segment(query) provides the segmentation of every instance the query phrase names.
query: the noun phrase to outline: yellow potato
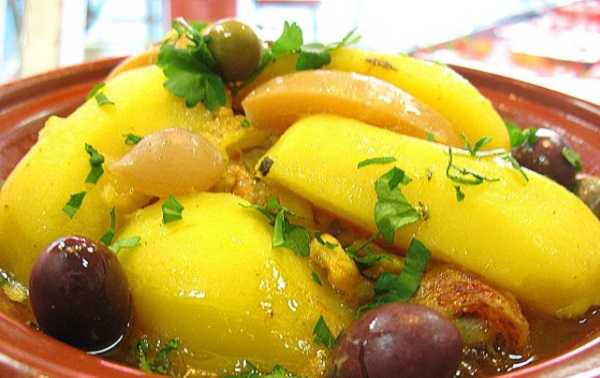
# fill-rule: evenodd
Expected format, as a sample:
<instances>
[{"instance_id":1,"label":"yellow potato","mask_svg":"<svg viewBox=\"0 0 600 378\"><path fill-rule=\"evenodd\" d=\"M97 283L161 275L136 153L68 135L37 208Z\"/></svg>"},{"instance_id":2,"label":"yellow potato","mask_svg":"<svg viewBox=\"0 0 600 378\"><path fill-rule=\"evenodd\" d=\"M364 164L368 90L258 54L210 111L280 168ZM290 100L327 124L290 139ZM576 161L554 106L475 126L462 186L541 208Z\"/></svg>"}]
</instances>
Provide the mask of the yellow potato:
<instances>
[{"instance_id":1,"label":"yellow potato","mask_svg":"<svg viewBox=\"0 0 600 378\"><path fill-rule=\"evenodd\" d=\"M581 315L591 306L600 304L600 223L589 209L573 194L554 182L528 170L529 183L507 163L501 160L481 160L455 156L455 164L491 178L498 178L499 182L485 182L478 186L461 186L466 196L462 203L455 198L455 183L445 175L449 157L445 146L397 134L353 120L332 116L313 116L300 121L290 128L266 154L274 162L264 180L285 187L323 209L372 232L376 232L374 221L375 194L373 182L394 165L373 165L357 170L357 163L365 159L381 156L393 156L397 159L396 166L406 171L413 181L401 189L414 206L421 202L429 215L427 219L402 229L396 235L395 246L405 249L411 237L415 236L431 249L435 258L464 267L500 287L510 290L522 301L544 312L558 317L569 318Z\"/></svg>"},{"instance_id":2,"label":"yellow potato","mask_svg":"<svg viewBox=\"0 0 600 378\"><path fill-rule=\"evenodd\" d=\"M312 280L308 260L286 249L272 249L272 227L258 211L239 206L248 202L229 194L201 193L179 199L184 207L182 220L163 225L160 203L136 212L118 238L141 236L141 246L120 252L119 257L128 278L135 310L135 323L142 331L161 338L180 337L183 346L191 350L194 356L186 362L193 367L220 374L226 369L230 371L239 359L248 359L266 371L279 364L300 375L313 377L322 376L328 352L314 343L312 331L321 314L335 335L348 325L352 315L327 285L320 286Z\"/></svg>"},{"instance_id":3,"label":"yellow potato","mask_svg":"<svg viewBox=\"0 0 600 378\"><path fill-rule=\"evenodd\" d=\"M393 84L413 95L417 99L432 108L453 124L457 135L463 133L472 143L484 136L489 136L493 141L484 148L502 148L509 149L510 145L508 134L502 120L489 101L478 92L470 83L447 66L418 59L403 55L390 55L350 48L341 48L333 51L331 55L331 63L324 68L343 71L347 71L370 75ZM296 56L286 56L267 67L248 87L240 91L235 102L239 102L255 88L274 77L286 74L294 71Z\"/></svg>"},{"instance_id":4,"label":"yellow potato","mask_svg":"<svg viewBox=\"0 0 600 378\"><path fill-rule=\"evenodd\" d=\"M99 107L95 99L90 99L66 119L51 117L41 132L39 141L22 160L7 180L0 193L0 267L16 274L17 279L27 283L31 267L36 257L46 245L58 237L70 234L79 234L92 238L99 238L108 227L110 209L115 206L119 217L141 206L148 200L146 196L134 193L130 186L116 179L108 170L109 163L118 159L131 149L124 141L124 134L131 133L142 136L163 128L177 127L195 130L212 118L211 114L201 106L190 109L186 108L183 101L167 92L163 86L164 76L157 66L151 66L125 72L106 84L104 94L116 104ZM89 158L83 146L88 143L105 155L104 174L96 184L85 184L84 180L90 170ZM88 192L78 213L71 220L62 210L70 195L82 191Z\"/></svg>"}]
</instances>

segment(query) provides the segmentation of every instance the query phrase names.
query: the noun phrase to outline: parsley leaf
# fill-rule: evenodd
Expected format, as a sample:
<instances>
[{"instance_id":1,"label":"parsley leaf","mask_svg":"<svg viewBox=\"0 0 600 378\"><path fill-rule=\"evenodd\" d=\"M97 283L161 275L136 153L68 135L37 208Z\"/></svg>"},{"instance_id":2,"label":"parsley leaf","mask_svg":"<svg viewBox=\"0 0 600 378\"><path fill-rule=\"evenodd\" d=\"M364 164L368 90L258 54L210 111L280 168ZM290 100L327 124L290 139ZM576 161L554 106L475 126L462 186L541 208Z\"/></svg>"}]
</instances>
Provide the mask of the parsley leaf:
<instances>
[{"instance_id":1,"label":"parsley leaf","mask_svg":"<svg viewBox=\"0 0 600 378\"><path fill-rule=\"evenodd\" d=\"M387 242L393 243L395 238L395 234L398 229L406 225L416 222L422 218L417 209L410 204L398 188L400 184L404 185L408 184L411 180L401 169L394 167L375 181L375 190L377 194L377 201L375 207L375 222L379 231Z\"/></svg>"},{"instance_id":2,"label":"parsley leaf","mask_svg":"<svg viewBox=\"0 0 600 378\"><path fill-rule=\"evenodd\" d=\"M99 107L108 104L113 104L114 106L114 102L110 101L107 97L106 95L101 92L103 88L104 88L106 84L104 82L100 82L95 85L90 91L86 97L86 101L93 97L96 101Z\"/></svg>"},{"instance_id":3,"label":"parsley leaf","mask_svg":"<svg viewBox=\"0 0 600 378\"><path fill-rule=\"evenodd\" d=\"M125 137L124 143L127 145L135 145L140 142L143 138L143 137L133 134L129 133L124 135Z\"/></svg>"},{"instance_id":4,"label":"parsley leaf","mask_svg":"<svg viewBox=\"0 0 600 378\"><path fill-rule=\"evenodd\" d=\"M290 24L287 20L286 22L285 20L282 34L278 39L274 41L270 49L271 55L272 53L272 58L276 59L282 56L294 53L298 51L303 44L303 33L300 27L294 22Z\"/></svg>"},{"instance_id":5,"label":"parsley leaf","mask_svg":"<svg viewBox=\"0 0 600 378\"><path fill-rule=\"evenodd\" d=\"M109 228L101 238L100 240L104 245L108 246L112 243L114 236L116 228L116 211L115 207L113 207L110 213L110 224Z\"/></svg>"},{"instance_id":6,"label":"parsley leaf","mask_svg":"<svg viewBox=\"0 0 600 378\"><path fill-rule=\"evenodd\" d=\"M481 138L473 145L470 144L468 140L464 134L461 134L462 137L464 141L465 150L466 148L469 152L471 156L476 156L478 152L481 148L487 144L488 144L493 140L489 137L485 136Z\"/></svg>"},{"instance_id":7,"label":"parsley leaf","mask_svg":"<svg viewBox=\"0 0 600 378\"><path fill-rule=\"evenodd\" d=\"M568 147L564 147L561 151L562 156L577 170L575 171L581 171L582 167L582 165L581 160L579 154L572 149Z\"/></svg>"},{"instance_id":8,"label":"parsley leaf","mask_svg":"<svg viewBox=\"0 0 600 378\"><path fill-rule=\"evenodd\" d=\"M95 149L90 145L86 143L84 148L90 157L89 161L91 169L88 175L85 180L86 183L90 183L95 184L100 178L104 174L103 166L104 160L104 156Z\"/></svg>"},{"instance_id":9,"label":"parsley leaf","mask_svg":"<svg viewBox=\"0 0 600 378\"><path fill-rule=\"evenodd\" d=\"M71 195L69 199L63 208L63 211L72 219L79 209L80 208L86 193L85 191L77 193Z\"/></svg>"},{"instance_id":10,"label":"parsley leaf","mask_svg":"<svg viewBox=\"0 0 600 378\"><path fill-rule=\"evenodd\" d=\"M456 198L458 202L462 202L464 200L465 196L460 186L457 185L455 186Z\"/></svg>"},{"instance_id":11,"label":"parsley leaf","mask_svg":"<svg viewBox=\"0 0 600 378\"><path fill-rule=\"evenodd\" d=\"M319 285L323 285L322 284L321 280L319 276L316 272L312 271L311 274L312 280Z\"/></svg>"},{"instance_id":12,"label":"parsley leaf","mask_svg":"<svg viewBox=\"0 0 600 378\"><path fill-rule=\"evenodd\" d=\"M299 377L290 372L282 366L278 365L274 366L271 372L267 373L261 373L253 364L248 361L245 361L245 368L240 374L234 375L227 375L223 378L260 378L258 377L267 378L296 378Z\"/></svg>"},{"instance_id":13,"label":"parsley leaf","mask_svg":"<svg viewBox=\"0 0 600 378\"><path fill-rule=\"evenodd\" d=\"M363 160L357 164L357 169L358 169L374 164L385 164L392 163L397 161L396 158L389 156L386 156L382 157L377 157Z\"/></svg>"},{"instance_id":14,"label":"parsley leaf","mask_svg":"<svg viewBox=\"0 0 600 378\"><path fill-rule=\"evenodd\" d=\"M331 57L329 48L325 45L321 43L312 43L301 46L299 52L298 59L296 65L296 70L304 70L317 69L331 62Z\"/></svg>"},{"instance_id":15,"label":"parsley leaf","mask_svg":"<svg viewBox=\"0 0 600 378\"><path fill-rule=\"evenodd\" d=\"M171 222L177 221L182 219L182 212L184 208L174 196L171 193L168 198L163 202L162 206L163 220L163 224L167 224Z\"/></svg>"},{"instance_id":16,"label":"parsley leaf","mask_svg":"<svg viewBox=\"0 0 600 378\"><path fill-rule=\"evenodd\" d=\"M489 178L465 168L459 167L453 164L453 152L451 147L448 147L449 160L446 171L446 176L455 183L467 185L481 185L484 181L493 182L499 181L499 178Z\"/></svg>"},{"instance_id":17,"label":"parsley leaf","mask_svg":"<svg viewBox=\"0 0 600 378\"><path fill-rule=\"evenodd\" d=\"M435 135L430 132L428 132L426 136L426 139L431 142L436 142Z\"/></svg>"},{"instance_id":18,"label":"parsley leaf","mask_svg":"<svg viewBox=\"0 0 600 378\"><path fill-rule=\"evenodd\" d=\"M139 236L135 236L128 238L119 240L113 243L109 246L109 249L116 254L118 254L119 253L121 249L130 248L134 248L140 245L141 237Z\"/></svg>"},{"instance_id":19,"label":"parsley leaf","mask_svg":"<svg viewBox=\"0 0 600 378\"><path fill-rule=\"evenodd\" d=\"M317 344L321 345L330 349L334 347L336 343L336 339L329 328L324 319L322 315L321 315L315 326L313 330L314 340Z\"/></svg>"},{"instance_id":20,"label":"parsley leaf","mask_svg":"<svg viewBox=\"0 0 600 378\"><path fill-rule=\"evenodd\" d=\"M169 354L179 348L180 342L178 338L173 338L166 343L155 353L153 357L149 357L150 351L150 344L147 338L140 339L136 345L136 349L138 358L138 367L145 372L163 374L169 373L172 367L172 363L169 359Z\"/></svg>"},{"instance_id":21,"label":"parsley leaf","mask_svg":"<svg viewBox=\"0 0 600 378\"><path fill-rule=\"evenodd\" d=\"M386 257L385 255L379 254L372 251L370 247L366 246L361 246L355 250L351 247L346 250L346 252L353 260L361 270L366 269L373 266ZM360 254L359 253L360 250L365 251Z\"/></svg>"},{"instance_id":22,"label":"parsley leaf","mask_svg":"<svg viewBox=\"0 0 600 378\"><path fill-rule=\"evenodd\" d=\"M511 153L507 152L506 154L502 155L502 159L510 163L514 169L517 169L522 176L523 176L526 181L530 181L527 175L523 169L518 161L513 157Z\"/></svg>"},{"instance_id":23,"label":"parsley leaf","mask_svg":"<svg viewBox=\"0 0 600 378\"><path fill-rule=\"evenodd\" d=\"M225 85L222 78L216 72L216 61L208 47L206 38L201 33L204 25L197 23L190 25L183 19L175 19L172 25L180 37L183 36L189 40L189 45L184 48L176 48L176 41L166 41L160 48L157 64L163 71L167 79L164 84L165 88L175 95L184 99L187 107L193 107L201 101L210 111L225 104L226 100L225 91Z\"/></svg>"},{"instance_id":24,"label":"parsley leaf","mask_svg":"<svg viewBox=\"0 0 600 378\"><path fill-rule=\"evenodd\" d=\"M288 216L292 213L287 209L283 207L275 197L271 197L264 206L256 205L241 205L244 207L255 209L262 213L269 221L274 226L272 244L272 248L287 248L299 255L304 257L308 257L310 253L310 234L304 227L289 223Z\"/></svg>"},{"instance_id":25,"label":"parsley leaf","mask_svg":"<svg viewBox=\"0 0 600 378\"><path fill-rule=\"evenodd\" d=\"M251 121L246 118L245 118L240 122L240 126L243 128L250 128L251 126Z\"/></svg>"},{"instance_id":26,"label":"parsley leaf","mask_svg":"<svg viewBox=\"0 0 600 378\"><path fill-rule=\"evenodd\" d=\"M334 249L337 245L337 244L329 242L326 241L322 239L322 233L319 231L315 231L315 238L320 244L325 246L330 249Z\"/></svg>"},{"instance_id":27,"label":"parsley leaf","mask_svg":"<svg viewBox=\"0 0 600 378\"><path fill-rule=\"evenodd\" d=\"M536 142L538 138L537 135L537 128L530 128L522 129L516 124L512 122L504 121L506 126L509 134L511 145L514 148L518 147L526 143L530 146L533 146Z\"/></svg>"},{"instance_id":28,"label":"parsley leaf","mask_svg":"<svg viewBox=\"0 0 600 378\"><path fill-rule=\"evenodd\" d=\"M358 309L361 312L375 308L387 303L396 302L406 302L414 296L420 285L422 277L430 257L431 253L421 242L414 238L411 241L407 251L404 268L398 275L388 272L381 273L374 284L375 297L372 303L362 306Z\"/></svg>"}]
</instances>

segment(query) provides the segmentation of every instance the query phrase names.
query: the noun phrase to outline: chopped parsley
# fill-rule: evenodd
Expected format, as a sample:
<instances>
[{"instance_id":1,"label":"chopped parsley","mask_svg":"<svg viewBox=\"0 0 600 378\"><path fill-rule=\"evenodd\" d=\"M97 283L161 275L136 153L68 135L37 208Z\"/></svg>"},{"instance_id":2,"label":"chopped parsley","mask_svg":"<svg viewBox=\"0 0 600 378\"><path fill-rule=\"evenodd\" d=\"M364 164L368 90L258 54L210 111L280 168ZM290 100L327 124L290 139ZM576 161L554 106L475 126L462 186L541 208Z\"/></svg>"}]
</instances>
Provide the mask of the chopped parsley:
<instances>
[{"instance_id":1,"label":"chopped parsley","mask_svg":"<svg viewBox=\"0 0 600 378\"><path fill-rule=\"evenodd\" d=\"M85 180L86 183L90 183L95 184L100 178L104 174L103 166L104 160L104 156L97 151L94 147L86 143L85 145L85 149L89 156L90 156L89 161L91 169L88 175Z\"/></svg>"},{"instance_id":2,"label":"chopped parsley","mask_svg":"<svg viewBox=\"0 0 600 378\"><path fill-rule=\"evenodd\" d=\"M251 121L246 118L245 118L241 120L240 125L243 128L250 128L251 126Z\"/></svg>"},{"instance_id":3,"label":"chopped parsley","mask_svg":"<svg viewBox=\"0 0 600 378\"><path fill-rule=\"evenodd\" d=\"M510 163L514 169L518 170L521 175L523 176L526 181L530 181L527 175L518 161L513 157L511 153L508 152L503 155L500 157L504 160Z\"/></svg>"},{"instance_id":4,"label":"chopped parsley","mask_svg":"<svg viewBox=\"0 0 600 378\"><path fill-rule=\"evenodd\" d=\"M164 84L165 88L176 96L183 98L187 107L193 107L201 101L207 109L213 110L226 104L225 85L222 78L217 72L217 63L207 44L207 36L201 35L205 24L197 23L188 24L184 19L180 18L173 21L172 26L177 33L177 39L184 37L190 42L185 48L178 48L175 40L166 40L160 48L157 64L163 71L167 79Z\"/></svg>"},{"instance_id":5,"label":"chopped parsley","mask_svg":"<svg viewBox=\"0 0 600 378\"><path fill-rule=\"evenodd\" d=\"M363 160L357 164L357 169L363 168L363 167L375 164L387 164L392 163L397 161L396 158L390 156L386 156L384 157L377 157Z\"/></svg>"},{"instance_id":6,"label":"chopped parsley","mask_svg":"<svg viewBox=\"0 0 600 378\"><path fill-rule=\"evenodd\" d=\"M263 53L258 69L259 72L270 63L276 59L289 54L298 54L298 58L296 64L296 70L301 70L318 69L331 62L331 51L343 47L357 43L361 37L355 33L355 29L346 34L341 41L330 44L314 43L304 44L302 29L295 23L290 23L286 21L282 33L278 39L274 41L270 49L266 49Z\"/></svg>"},{"instance_id":7,"label":"chopped parsley","mask_svg":"<svg viewBox=\"0 0 600 378\"><path fill-rule=\"evenodd\" d=\"M578 171L581 171L582 167L581 159L580 158L579 154L572 149L568 147L564 147L561 151L562 156Z\"/></svg>"},{"instance_id":8,"label":"chopped parsley","mask_svg":"<svg viewBox=\"0 0 600 378\"><path fill-rule=\"evenodd\" d=\"M110 246L113 240L116 228L116 211L115 207L113 207L110 213L110 225L108 229L105 233L101 238L100 240L104 245L109 246Z\"/></svg>"},{"instance_id":9,"label":"chopped parsley","mask_svg":"<svg viewBox=\"0 0 600 378\"><path fill-rule=\"evenodd\" d=\"M313 330L314 340L317 344L321 345L330 349L334 347L336 343L336 339L329 328L324 319L322 315L321 315L315 326Z\"/></svg>"},{"instance_id":10,"label":"chopped parsley","mask_svg":"<svg viewBox=\"0 0 600 378\"><path fill-rule=\"evenodd\" d=\"M431 254L424 244L414 238L411 241L407 251L404 268L399 274L395 274L388 272L381 273L377 279L374 286L375 296L373 302L360 307L358 312L361 312L375 308L387 303L396 302L406 302L414 296L419 287L425 270Z\"/></svg>"},{"instance_id":11,"label":"chopped parsley","mask_svg":"<svg viewBox=\"0 0 600 378\"><path fill-rule=\"evenodd\" d=\"M455 185L455 188L456 198L458 202L462 202L464 200L465 196L465 195L462 191L461 187L459 185Z\"/></svg>"},{"instance_id":12,"label":"chopped parsley","mask_svg":"<svg viewBox=\"0 0 600 378\"><path fill-rule=\"evenodd\" d=\"M125 138L124 143L127 145L135 145L140 142L143 138L143 137L131 133L123 135L125 136Z\"/></svg>"},{"instance_id":13,"label":"chopped parsley","mask_svg":"<svg viewBox=\"0 0 600 378\"><path fill-rule=\"evenodd\" d=\"M371 248L367 245L363 245L356 249L356 250L351 247L347 248L346 252L353 260L361 270L369 268L375 265L381 260L387 256L373 252ZM360 255L358 251L364 251Z\"/></svg>"},{"instance_id":14,"label":"chopped parsley","mask_svg":"<svg viewBox=\"0 0 600 378\"><path fill-rule=\"evenodd\" d=\"M329 242L326 241L322 239L322 233L319 231L315 231L315 239L322 245L330 249L334 249L337 245L337 244Z\"/></svg>"},{"instance_id":15,"label":"chopped parsley","mask_svg":"<svg viewBox=\"0 0 600 378\"><path fill-rule=\"evenodd\" d=\"M311 277L313 281L319 285L323 285L322 284L321 280L319 276L316 272L312 271L311 273Z\"/></svg>"},{"instance_id":16,"label":"chopped parsley","mask_svg":"<svg viewBox=\"0 0 600 378\"><path fill-rule=\"evenodd\" d=\"M272 248L287 248L299 255L304 257L308 257L310 253L310 235L307 229L299 225L294 225L289 222L288 217L293 214L280 204L276 197L271 197L264 206L258 205L242 205L242 206L255 209L262 213L274 227L273 231Z\"/></svg>"},{"instance_id":17,"label":"chopped parsley","mask_svg":"<svg viewBox=\"0 0 600 378\"><path fill-rule=\"evenodd\" d=\"M136 345L136 348L138 360L138 367L142 370L149 373L167 374L171 371L172 363L169 358L169 354L179 348L180 342L178 338L174 338L170 340L151 356L150 343L146 337L140 339Z\"/></svg>"},{"instance_id":18,"label":"chopped parsley","mask_svg":"<svg viewBox=\"0 0 600 378\"><path fill-rule=\"evenodd\" d=\"M461 135L464 141L464 145L465 149L469 152L471 156L475 157L481 148L490 143L493 140L489 137L485 136L479 139L475 144L471 145L471 144L463 133Z\"/></svg>"},{"instance_id":19,"label":"chopped parsley","mask_svg":"<svg viewBox=\"0 0 600 378\"><path fill-rule=\"evenodd\" d=\"M223 378L260 378L258 377L267 378L297 378L298 376L290 372L282 366L278 365L274 366L271 372L265 373L261 373L253 364L248 361L244 361L245 366L243 370L238 374L234 375L227 375Z\"/></svg>"},{"instance_id":20,"label":"chopped parsley","mask_svg":"<svg viewBox=\"0 0 600 378\"><path fill-rule=\"evenodd\" d=\"M110 104L114 105L114 102L110 101L108 98L102 91L105 86L105 83L101 82L95 85L91 90L86 97L86 101L94 97L99 107L100 106Z\"/></svg>"},{"instance_id":21,"label":"chopped parsley","mask_svg":"<svg viewBox=\"0 0 600 378\"><path fill-rule=\"evenodd\" d=\"M486 181L489 182L495 182L500 180L497 178L489 178L466 168L456 166L453 162L453 152L451 147L448 148L449 160L448 165L446 170L446 174L449 179L458 184L469 185L479 185Z\"/></svg>"},{"instance_id":22,"label":"chopped parsley","mask_svg":"<svg viewBox=\"0 0 600 378\"><path fill-rule=\"evenodd\" d=\"M514 148L521 146L526 143L530 146L533 146L537 141L537 128L530 128L522 129L516 124L512 122L504 121L506 126L509 134L511 145Z\"/></svg>"},{"instance_id":23,"label":"chopped parsley","mask_svg":"<svg viewBox=\"0 0 600 378\"><path fill-rule=\"evenodd\" d=\"M135 236L128 238L119 240L115 242L110 245L109 249L116 254L118 254L119 253L121 249L132 248L134 248L140 245L141 237L139 236Z\"/></svg>"},{"instance_id":24,"label":"chopped parsley","mask_svg":"<svg viewBox=\"0 0 600 378\"><path fill-rule=\"evenodd\" d=\"M71 195L69 199L63 208L63 211L72 219L76 213L77 213L80 208L86 193L85 191L77 193Z\"/></svg>"},{"instance_id":25,"label":"chopped parsley","mask_svg":"<svg viewBox=\"0 0 600 378\"><path fill-rule=\"evenodd\" d=\"M168 198L162 204L163 224L167 224L172 222L177 221L182 219L182 213L184 208L174 196L171 193Z\"/></svg>"},{"instance_id":26,"label":"chopped parsley","mask_svg":"<svg viewBox=\"0 0 600 378\"><path fill-rule=\"evenodd\" d=\"M436 140L434 134L430 132L428 132L426 136L426 139L431 142L436 142Z\"/></svg>"},{"instance_id":27,"label":"chopped parsley","mask_svg":"<svg viewBox=\"0 0 600 378\"><path fill-rule=\"evenodd\" d=\"M411 205L398 188L399 184L407 185L411 180L404 171L394 166L393 168L377 179L374 186L377 197L374 214L375 222L379 231L386 241L390 243L394 242L396 230L404 226L416 222L421 219L421 215L417 209Z\"/></svg>"}]
</instances>

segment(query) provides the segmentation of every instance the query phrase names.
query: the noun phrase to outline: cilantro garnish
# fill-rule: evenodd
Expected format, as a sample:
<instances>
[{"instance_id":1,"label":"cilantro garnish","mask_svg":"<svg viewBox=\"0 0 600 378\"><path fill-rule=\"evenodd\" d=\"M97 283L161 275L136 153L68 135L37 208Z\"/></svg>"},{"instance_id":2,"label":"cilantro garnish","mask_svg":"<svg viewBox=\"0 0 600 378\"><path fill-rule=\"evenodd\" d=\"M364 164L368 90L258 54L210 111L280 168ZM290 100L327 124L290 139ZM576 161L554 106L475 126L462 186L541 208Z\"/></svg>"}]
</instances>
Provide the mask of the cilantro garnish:
<instances>
[{"instance_id":1,"label":"cilantro garnish","mask_svg":"<svg viewBox=\"0 0 600 378\"><path fill-rule=\"evenodd\" d=\"M121 249L130 248L134 248L140 245L141 237L139 236L135 236L128 238L119 240L110 245L109 248L112 251L116 254L118 254L119 253Z\"/></svg>"},{"instance_id":2,"label":"cilantro garnish","mask_svg":"<svg viewBox=\"0 0 600 378\"><path fill-rule=\"evenodd\" d=\"M150 344L147 338L144 337L138 341L136 348L138 360L138 367L145 372L154 373L165 374L169 373L172 367L172 363L169 359L169 354L179 348L180 342L178 338L174 338L165 343L153 356L149 356L150 352Z\"/></svg>"},{"instance_id":3,"label":"cilantro garnish","mask_svg":"<svg viewBox=\"0 0 600 378\"><path fill-rule=\"evenodd\" d=\"M377 263L381 260L387 256L382 254L378 254L374 252L368 246L364 245L355 250L351 247L346 249L346 253L351 257L361 270L371 267ZM358 254L360 250L365 251L361 254Z\"/></svg>"},{"instance_id":4,"label":"cilantro garnish","mask_svg":"<svg viewBox=\"0 0 600 378\"><path fill-rule=\"evenodd\" d=\"M322 284L321 280L319 276L316 272L312 271L311 274L312 280L319 285L323 285Z\"/></svg>"},{"instance_id":5,"label":"cilantro garnish","mask_svg":"<svg viewBox=\"0 0 600 378\"><path fill-rule=\"evenodd\" d=\"M163 225L171 222L177 221L182 219L182 213L184 208L174 196L171 193L168 198L163 202L162 206L163 220Z\"/></svg>"},{"instance_id":6,"label":"cilantro garnish","mask_svg":"<svg viewBox=\"0 0 600 378\"><path fill-rule=\"evenodd\" d=\"M103 166L104 160L104 156L97 151L94 147L86 143L85 145L85 149L89 156L90 156L89 161L91 169L88 175L85 180L86 183L90 183L95 184L100 178L104 174Z\"/></svg>"},{"instance_id":7,"label":"cilantro garnish","mask_svg":"<svg viewBox=\"0 0 600 378\"><path fill-rule=\"evenodd\" d=\"M378 157L366 159L362 161L357 164L357 169L363 168L363 167L375 164L387 164L392 163L397 161L396 158L389 156L386 156L382 157Z\"/></svg>"},{"instance_id":8,"label":"cilantro garnish","mask_svg":"<svg viewBox=\"0 0 600 378\"><path fill-rule=\"evenodd\" d=\"M243 128L250 128L251 126L251 122L246 118L245 118L240 122L240 126Z\"/></svg>"},{"instance_id":9,"label":"cilantro garnish","mask_svg":"<svg viewBox=\"0 0 600 378\"><path fill-rule=\"evenodd\" d=\"M330 249L334 249L337 245L337 244L329 242L326 241L322 239L322 233L319 231L315 231L315 238L320 244L325 246Z\"/></svg>"},{"instance_id":10,"label":"cilantro garnish","mask_svg":"<svg viewBox=\"0 0 600 378\"><path fill-rule=\"evenodd\" d=\"M484 181L493 182L499 181L499 178L489 178L465 168L457 166L453 164L453 152L451 147L448 148L449 160L448 165L446 170L446 174L448 178L454 182L459 184L470 185L481 185Z\"/></svg>"},{"instance_id":11,"label":"cilantro garnish","mask_svg":"<svg viewBox=\"0 0 600 378\"><path fill-rule=\"evenodd\" d=\"M243 371L236 375L227 375L223 378L260 378L258 377L267 378L297 378L297 376L289 371L283 367L279 365L275 365L271 372L265 373L261 373L253 364L248 361L245 361L245 367Z\"/></svg>"},{"instance_id":12,"label":"cilantro garnish","mask_svg":"<svg viewBox=\"0 0 600 378\"><path fill-rule=\"evenodd\" d=\"M455 185L456 198L458 202L462 202L464 200L465 196L463 192L462 191L461 187L457 185Z\"/></svg>"},{"instance_id":13,"label":"cilantro garnish","mask_svg":"<svg viewBox=\"0 0 600 378\"><path fill-rule=\"evenodd\" d=\"M178 38L185 37L190 43L184 48L176 48L176 41L168 40L163 43L160 49L157 64L163 71L167 79L164 84L165 88L175 95L184 99L187 107L193 107L201 101L210 111L226 104L225 87L223 80L216 71L216 62L207 45L207 38L201 34L205 24L195 23L189 24L181 17L172 22L173 29L177 32Z\"/></svg>"},{"instance_id":14,"label":"cilantro garnish","mask_svg":"<svg viewBox=\"0 0 600 378\"><path fill-rule=\"evenodd\" d=\"M511 145L514 148L518 147L526 143L530 146L533 146L536 142L538 138L537 135L537 128L530 128L522 129L517 125L513 122L505 121L506 126L509 134Z\"/></svg>"},{"instance_id":15,"label":"cilantro garnish","mask_svg":"<svg viewBox=\"0 0 600 378\"><path fill-rule=\"evenodd\" d=\"M105 233L101 238L100 240L104 245L109 246L110 246L113 240L116 228L116 211L115 207L113 207L110 213L110 225L108 229Z\"/></svg>"},{"instance_id":16,"label":"cilantro garnish","mask_svg":"<svg viewBox=\"0 0 600 378\"><path fill-rule=\"evenodd\" d=\"M580 158L579 154L572 149L568 147L564 147L561 151L562 156L578 171L581 171L582 167L581 159Z\"/></svg>"},{"instance_id":17,"label":"cilantro garnish","mask_svg":"<svg viewBox=\"0 0 600 378\"><path fill-rule=\"evenodd\" d=\"M299 255L304 257L308 257L310 253L309 245L310 239L310 234L304 227L290 223L288 217L293 214L280 204L276 197L271 197L264 206L258 205L241 205L245 207L256 209L264 215L274 227L273 231L272 248L287 248Z\"/></svg>"},{"instance_id":18,"label":"cilantro garnish","mask_svg":"<svg viewBox=\"0 0 600 378\"><path fill-rule=\"evenodd\" d=\"M330 349L334 347L336 343L336 339L329 328L324 319L322 315L321 315L315 326L313 330L314 340L317 344L321 345Z\"/></svg>"},{"instance_id":19,"label":"cilantro garnish","mask_svg":"<svg viewBox=\"0 0 600 378\"><path fill-rule=\"evenodd\" d=\"M493 140L489 137L485 136L479 139L475 144L471 145L470 143L464 134L461 134L462 137L464 141L464 145L466 150L468 150L471 156L476 156L478 152L481 148L487 144L488 144Z\"/></svg>"},{"instance_id":20,"label":"cilantro garnish","mask_svg":"<svg viewBox=\"0 0 600 378\"><path fill-rule=\"evenodd\" d=\"M304 44L303 33L300 27L295 23L290 23L286 21L281 36L273 42L271 48L264 51L257 71L259 72L266 66L274 60L283 56L291 54L298 54L298 58L296 64L296 70L318 69L331 62L331 51L343 47L357 43L360 39L360 36L355 34L355 29L346 34L342 40L336 43L329 44L315 43Z\"/></svg>"},{"instance_id":21,"label":"cilantro garnish","mask_svg":"<svg viewBox=\"0 0 600 378\"><path fill-rule=\"evenodd\" d=\"M411 180L404 171L394 166L393 168L377 179L374 186L377 196L377 201L375 207L375 222L379 231L387 242L393 243L395 238L395 234L398 229L406 225L417 222L422 217L417 209L410 204L398 188L400 184L404 185L408 184Z\"/></svg>"},{"instance_id":22,"label":"cilantro garnish","mask_svg":"<svg viewBox=\"0 0 600 378\"><path fill-rule=\"evenodd\" d=\"M93 87L86 97L86 101L93 97L96 101L99 107L107 104L111 104L114 105L114 102L110 101L107 96L103 93L102 94L102 90L105 86L105 84L106 83L100 82Z\"/></svg>"},{"instance_id":23,"label":"cilantro garnish","mask_svg":"<svg viewBox=\"0 0 600 378\"><path fill-rule=\"evenodd\" d=\"M124 135L125 137L124 143L127 145L135 145L140 142L143 138L143 137L133 134L129 133Z\"/></svg>"},{"instance_id":24,"label":"cilantro garnish","mask_svg":"<svg viewBox=\"0 0 600 378\"><path fill-rule=\"evenodd\" d=\"M358 312L361 312L375 308L387 303L396 302L406 302L414 296L420 285L422 277L430 257L431 253L421 242L414 238L411 241L407 251L404 268L398 275L388 272L381 273L377 279L374 286L375 296L373 302L360 307Z\"/></svg>"},{"instance_id":25,"label":"cilantro garnish","mask_svg":"<svg viewBox=\"0 0 600 378\"><path fill-rule=\"evenodd\" d=\"M86 193L85 191L77 193L71 195L69 199L63 208L63 211L72 219L79 209L80 208Z\"/></svg>"}]
</instances>

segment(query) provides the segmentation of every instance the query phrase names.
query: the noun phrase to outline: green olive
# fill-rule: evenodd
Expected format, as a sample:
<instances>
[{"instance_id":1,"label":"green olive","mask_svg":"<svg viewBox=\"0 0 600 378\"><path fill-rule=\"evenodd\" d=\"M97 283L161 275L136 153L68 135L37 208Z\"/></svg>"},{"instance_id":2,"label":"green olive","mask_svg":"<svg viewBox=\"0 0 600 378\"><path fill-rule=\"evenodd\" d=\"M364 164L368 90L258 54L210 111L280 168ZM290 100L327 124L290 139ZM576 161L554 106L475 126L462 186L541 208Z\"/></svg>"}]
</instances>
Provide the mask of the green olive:
<instances>
[{"instance_id":1,"label":"green olive","mask_svg":"<svg viewBox=\"0 0 600 378\"><path fill-rule=\"evenodd\" d=\"M207 34L209 37L208 46L218 64L221 73L226 82L231 82L240 81L249 77L255 70L259 62L261 51L261 43L257 36L250 26L234 19L225 19L216 22L208 27Z\"/></svg>"}]
</instances>

